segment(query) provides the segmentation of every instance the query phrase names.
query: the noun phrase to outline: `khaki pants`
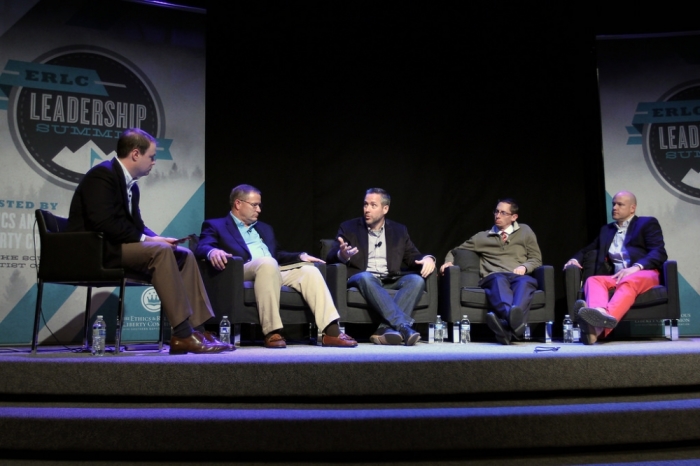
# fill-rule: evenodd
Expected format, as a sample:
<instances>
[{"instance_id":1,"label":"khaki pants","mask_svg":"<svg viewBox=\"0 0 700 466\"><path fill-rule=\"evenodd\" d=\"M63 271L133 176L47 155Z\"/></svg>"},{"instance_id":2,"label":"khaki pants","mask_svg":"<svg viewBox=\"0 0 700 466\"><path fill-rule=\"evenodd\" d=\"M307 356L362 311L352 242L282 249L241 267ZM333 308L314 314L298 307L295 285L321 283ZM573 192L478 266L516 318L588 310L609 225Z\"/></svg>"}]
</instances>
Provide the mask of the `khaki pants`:
<instances>
[{"instance_id":1,"label":"khaki pants","mask_svg":"<svg viewBox=\"0 0 700 466\"><path fill-rule=\"evenodd\" d=\"M284 328L279 314L281 286L288 286L301 293L315 317L316 325L322 330L335 320L339 319L339 315L333 303L329 291L321 274L317 268L311 264L287 270L280 270L276 260L270 257L263 257L251 261L244 264L244 281L254 281L254 290L263 332L266 335L272 331Z\"/></svg>"}]
</instances>

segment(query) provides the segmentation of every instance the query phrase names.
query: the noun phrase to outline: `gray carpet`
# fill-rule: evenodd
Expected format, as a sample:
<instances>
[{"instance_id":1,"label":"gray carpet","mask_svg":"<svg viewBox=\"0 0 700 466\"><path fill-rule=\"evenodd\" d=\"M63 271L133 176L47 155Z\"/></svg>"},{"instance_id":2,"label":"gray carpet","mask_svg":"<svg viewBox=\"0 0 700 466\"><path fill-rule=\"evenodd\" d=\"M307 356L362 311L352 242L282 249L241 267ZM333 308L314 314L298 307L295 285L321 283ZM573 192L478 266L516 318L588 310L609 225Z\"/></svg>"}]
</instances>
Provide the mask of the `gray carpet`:
<instances>
[{"instance_id":1,"label":"gray carpet","mask_svg":"<svg viewBox=\"0 0 700 466\"><path fill-rule=\"evenodd\" d=\"M126 462L142 460L160 463L236 461L241 463L288 460L294 462L421 464L434 462L486 464L585 464L644 460L657 461L691 460L700 457L693 447L700 442L700 373L700 340L687 338L673 343L660 340L613 342L601 345L519 343L508 347L490 343L419 345L407 348L362 344L356 349L343 349L296 345L280 351L248 346L229 354L172 356L156 352L129 352L102 358L43 349L38 355L0 349L0 458L19 461L24 458L74 462L84 459L86 450L97 450L108 455L105 461ZM557 347L558 351L535 351Z\"/></svg>"}]
</instances>

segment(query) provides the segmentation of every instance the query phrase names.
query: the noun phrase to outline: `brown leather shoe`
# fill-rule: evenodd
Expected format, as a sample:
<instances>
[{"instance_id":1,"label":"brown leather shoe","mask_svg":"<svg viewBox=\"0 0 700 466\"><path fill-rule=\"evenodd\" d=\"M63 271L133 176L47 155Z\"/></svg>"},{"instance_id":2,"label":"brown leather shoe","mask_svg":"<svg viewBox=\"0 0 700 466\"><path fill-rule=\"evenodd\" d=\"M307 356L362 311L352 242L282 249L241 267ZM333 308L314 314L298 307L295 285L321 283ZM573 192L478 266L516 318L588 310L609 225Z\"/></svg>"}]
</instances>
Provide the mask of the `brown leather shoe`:
<instances>
[{"instance_id":1,"label":"brown leather shoe","mask_svg":"<svg viewBox=\"0 0 700 466\"><path fill-rule=\"evenodd\" d=\"M328 347L356 347L358 342L348 335L344 333L340 333L339 337L334 337L326 335L323 335L322 342L323 346Z\"/></svg>"},{"instance_id":2,"label":"brown leather shoe","mask_svg":"<svg viewBox=\"0 0 700 466\"><path fill-rule=\"evenodd\" d=\"M188 338L179 338L171 335L170 346L170 354L185 354L189 352L197 354L220 353L226 348L222 345L216 345L208 343L204 335L198 331L194 331Z\"/></svg>"},{"instance_id":3,"label":"brown leather shoe","mask_svg":"<svg viewBox=\"0 0 700 466\"><path fill-rule=\"evenodd\" d=\"M231 344L226 343L222 342L215 337L214 334L208 331L205 331L202 333L205 338L205 339L208 344L219 345L223 345L225 349L223 350L226 351L234 351L235 347Z\"/></svg>"},{"instance_id":4,"label":"brown leather shoe","mask_svg":"<svg viewBox=\"0 0 700 466\"><path fill-rule=\"evenodd\" d=\"M286 348L286 343L285 339L281 334L277 333L273 333L268 335L264 339L264 347L269 348Z\"/></svg>"}]
</instances>

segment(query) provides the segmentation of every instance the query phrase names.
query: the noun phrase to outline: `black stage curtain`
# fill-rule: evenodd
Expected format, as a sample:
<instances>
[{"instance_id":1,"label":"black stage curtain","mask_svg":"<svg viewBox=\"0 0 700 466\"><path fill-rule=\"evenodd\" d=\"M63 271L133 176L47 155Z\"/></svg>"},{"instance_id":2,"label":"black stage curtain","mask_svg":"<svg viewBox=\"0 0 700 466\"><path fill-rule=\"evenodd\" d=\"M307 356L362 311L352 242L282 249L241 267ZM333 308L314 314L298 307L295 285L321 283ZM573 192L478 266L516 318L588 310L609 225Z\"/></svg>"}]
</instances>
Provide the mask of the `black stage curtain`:
<instances>
[{"instance_id":1,"label":"black stage curtain","mask_svg":"<svg viewBox=\"0 0 700 466\"><path fill-rule=\"evenodd\" d=\"M208 11L206 191L206 218L227 215L229 191L239 183L253 184L264 193L261 220L272 224L283 248L318 254L318 239L333 237L341 221L361 215L364 191L371 187L383 187L393 196L389 217L408 226L412 239L422 252L434 254L441 265L447 252L478 231L492 227L492 211L500 197L515 197L520 203L520 222L530 225L537 234L545 263L561 270L563 263L596 235L606 216L593 28L576 7L560 6L543 10L525 5L473 5L463 2L405 4L378 2L238 2ZM561 273L557 273L559 300L564 299Z\"/></svg>"}]
</instances>

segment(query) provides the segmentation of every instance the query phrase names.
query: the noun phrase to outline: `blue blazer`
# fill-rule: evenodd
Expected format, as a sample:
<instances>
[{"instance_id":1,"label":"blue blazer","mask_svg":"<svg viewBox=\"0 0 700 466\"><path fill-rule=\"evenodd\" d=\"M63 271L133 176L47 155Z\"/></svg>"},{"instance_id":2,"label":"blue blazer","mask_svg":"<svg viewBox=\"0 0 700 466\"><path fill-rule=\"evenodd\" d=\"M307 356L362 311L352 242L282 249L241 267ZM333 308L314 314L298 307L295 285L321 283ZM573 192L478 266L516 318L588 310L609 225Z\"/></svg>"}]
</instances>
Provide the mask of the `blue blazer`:
<instances>
[{"instance_id":1,"label":"blue blazer","mask_svg":"<svg viewBox=\"0 0 700 466\"><path fill-rule=\"evenodd\" d=\"M630 265L637 263L641 264L645 270L661 270L663 264L668 258L661 228L657 219L653 217L640 217L634 216L629 225L626 235L624 245L630 257ZM602 227L598 238L589 245L574 255L574 259L583 265L584 256L588 251L597 250L595 269L595 275L609 275L614 269L608 255L608 251L617 232L615 221Z\"/></svg>"},{"instance_id":2,"label":"blue blazer","mask_svg":"<svg viewBox=\"0 0 700 466\"><path fill-rule=\"evenodd\" d=\"M213 249L221 249L235 256L240 256L246 263L252 259L251 253L230 214L223 218L207 220L203 221L200 239L195 254L198 260L206 260L209 252ZM280 249L271 226L259 220L254 227L270 251L271 255L281 265L298 262L300 253L294 252L287 252Z\"/></svg>"}]
</instances>

